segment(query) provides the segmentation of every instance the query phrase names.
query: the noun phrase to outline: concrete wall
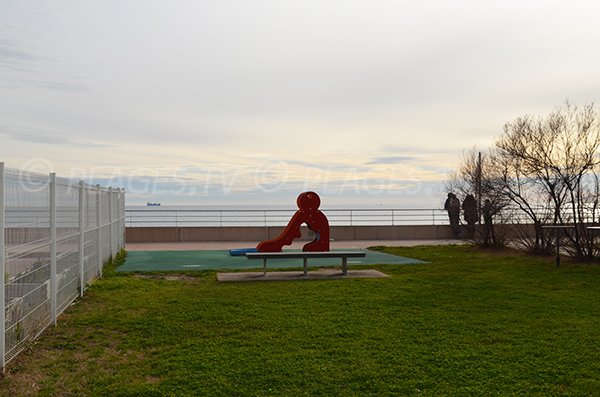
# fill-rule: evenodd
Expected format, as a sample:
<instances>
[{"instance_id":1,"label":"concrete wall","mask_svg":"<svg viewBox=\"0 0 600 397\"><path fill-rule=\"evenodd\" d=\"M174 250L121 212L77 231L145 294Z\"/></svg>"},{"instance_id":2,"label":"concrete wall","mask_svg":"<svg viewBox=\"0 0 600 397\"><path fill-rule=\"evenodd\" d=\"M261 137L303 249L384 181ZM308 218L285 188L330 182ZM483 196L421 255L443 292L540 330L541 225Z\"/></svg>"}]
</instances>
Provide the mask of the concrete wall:
<instances>
[{"instance_id":1,"label":"concrete wall","mask_svg":"<svg viewBox=\"0 0 600 397\"><path fill-rule=\"evenodd\" d=\"M127 227L126 232L126 242L187 242L234 241L251 241L255 242L275 238L283 231L285 227ZM331 238L336 241L351 240L386 240L421 239L443 239L452 238L450 227L446 225L418 225L412 226L405 225L401 226L331 226ZM313 233L303 226L301 239L306 240L312 239Z\"/></svg>"}]
</instances>

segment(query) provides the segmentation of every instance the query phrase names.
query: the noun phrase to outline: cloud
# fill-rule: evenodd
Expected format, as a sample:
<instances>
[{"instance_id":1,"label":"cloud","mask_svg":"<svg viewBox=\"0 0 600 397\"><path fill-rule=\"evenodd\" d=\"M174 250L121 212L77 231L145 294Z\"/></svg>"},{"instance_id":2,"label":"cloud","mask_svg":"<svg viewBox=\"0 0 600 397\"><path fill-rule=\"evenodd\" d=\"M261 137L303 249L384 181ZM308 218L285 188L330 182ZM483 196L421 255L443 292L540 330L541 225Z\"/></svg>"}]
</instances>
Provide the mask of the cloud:
<instances>
[{"instance_id":1,"label":"cloud","mask_svg":"<svg viewBox=\"0 0 600 397\"><path fill-rule=\"evenodd\" d=\"M87 88L82 85L75 84L63 82L46 80L16 79L9 79L8 82L1 84L0 87L10 89L18 89L28 87L34 87L56 91L67 92L71 92L82 91Z\"/></svg>"},{"instance_id":2,"label":"cloud","mask_svg":"<svg viewBox=\"0 0 600 397\"><path fill-rule=\"evenodd\" d=\"M166 7L160 2L126 1L116 8L109 2L31 2L0 1L0 91L0 138L6 161L20 163L38 151L64 170L102 166L126 169L147 167L136 175L178 175L177 180L156 180L157 187L173 182L175 192L183 180L200 192L212 192L220 199L246 191L273 190L283 178L292 194L298 189L318 187L341 190L340 200L365 186L377 190L392 178L428 180L439 178L459 160L461 150L474 144L489 146L505 122L522 113L543 111L569 97L575 102L596 101L600 77L596 70L600 32L594 23L599 6L593 3L548 4L542 16L537 6L516 2L416 2L409 5L394 1L358 2L322 2L318 12L307 2L260 1L256 2L202 2L187 0ZM93 150L109 146L111 150Z\"/></svg>"},{"instance_id":3,"label":"cloud","mask_svg":"<svg viewBox=\"0 0 600 397\"><path fill-rule=\"evenodd\" d=\"M372 159L365 164L370 165L393 164L408 163L416 161L418 157L412 156L386 156L384 157L377 157Z\"/></svg>"},{"instance_id":4,"label":"cloud","mask_svg":"<svg viewBox=\"0 0 600 397\"><path fill-rule=\"evenodd\" d=\"M346 158L340 158L338 162L330 161L325 161L321 159L313 162L306 160L301 160L286 158L288 159L281 159L272 161L284 164L297 170L306 171L312 170L319 171L324 173L329 172L347 172L351 171L356 172L366 172L370 171L370 167L363 167L353 163Z\"/></svg>"},{"instance_id":5,"label":"cloud","mask_svg":"<svg viewBox=\"0 0 600 397\"><path fill-rule=\"evenodd\" d=\"M35 56L25 51L13 49L8 46L6 42L0 40L0 68L3 68L15 71L21 71L25 70L28 71L32 69L31 66L37 59Z\"/></svg>"},{"instance_id":6,"label":"cloud","mask_svg":"<svg viewBox=\"0 0 600 397\"><path fill-rule=\"evenodd\" d=\"M51 130L38 129L38 128L12 124L0 124L0 135L11 140L40 144L59 145L57 146L66 145L80 147L113 147L114 145L108 143L88 140L81 140L57 133Z\"/></svg>"}]
</instances>

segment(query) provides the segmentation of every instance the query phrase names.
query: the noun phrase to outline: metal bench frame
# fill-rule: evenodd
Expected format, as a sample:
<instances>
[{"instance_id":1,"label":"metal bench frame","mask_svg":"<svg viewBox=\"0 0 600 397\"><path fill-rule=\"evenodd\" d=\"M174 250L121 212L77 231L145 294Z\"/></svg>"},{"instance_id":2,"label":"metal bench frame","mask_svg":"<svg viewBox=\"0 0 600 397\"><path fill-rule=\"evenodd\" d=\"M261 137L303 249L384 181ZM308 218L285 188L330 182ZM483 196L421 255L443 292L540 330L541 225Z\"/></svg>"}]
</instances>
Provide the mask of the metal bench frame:
<instances>
[{"instance_id":1,"label":"metal bench frame","mask_svg":"<svg viewBox=\"0 0 600 397\"><path fill-rule=\"evenodd\" d=\"M355 251L331 251L327 252L264 252L246 253L246 257L249 259L263 259L263 272L265 276L267 272L267 259L285 259L294 258L303 259L303 267L304 275L307 275L308 261L309 258L342 258L342 272L345 276L347 273L347 259L352 258L365 257L367 252Z\"/></svg>"}]
</instances>

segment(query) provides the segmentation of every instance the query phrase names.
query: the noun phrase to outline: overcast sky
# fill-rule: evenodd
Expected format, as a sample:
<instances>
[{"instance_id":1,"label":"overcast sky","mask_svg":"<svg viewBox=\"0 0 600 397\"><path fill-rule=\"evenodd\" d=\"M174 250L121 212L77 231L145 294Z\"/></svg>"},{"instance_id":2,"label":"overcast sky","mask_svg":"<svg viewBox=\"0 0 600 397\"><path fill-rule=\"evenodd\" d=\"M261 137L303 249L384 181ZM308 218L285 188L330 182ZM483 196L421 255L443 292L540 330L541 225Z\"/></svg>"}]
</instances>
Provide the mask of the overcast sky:
<instances>
[{"instance_id":1,"label":"overcast sky","mask_svg":"<svg viewBox=\"0 0 600 397\"><path fill-rule=\"evenodd\" d=\"M545 114L568 99L578 105L597 101L600 91L600 1L411 1L349 0L289 1L285 0L55 1L0 0L0 160L11 166L126 186L130 204L157 201L170 204L252 204L275 202L284 204L303 190L314 189L330 204L358 203L404 207L439 206L443 199L439 184L459 161L462 151L475 145L484 148L492 144L504 123L524 114Z\"/></svg>"}]
</instances>

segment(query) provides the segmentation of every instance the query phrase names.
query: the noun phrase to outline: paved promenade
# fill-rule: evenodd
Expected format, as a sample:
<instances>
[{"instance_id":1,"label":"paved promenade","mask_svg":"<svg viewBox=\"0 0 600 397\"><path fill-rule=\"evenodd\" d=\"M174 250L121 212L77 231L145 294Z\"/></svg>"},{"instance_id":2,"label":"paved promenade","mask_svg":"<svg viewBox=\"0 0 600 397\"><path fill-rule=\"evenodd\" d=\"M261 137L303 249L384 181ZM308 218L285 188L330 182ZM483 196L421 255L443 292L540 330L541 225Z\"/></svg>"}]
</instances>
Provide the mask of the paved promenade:
<instances>
[{"instance_id":1,"label":"paved promenade","mask_svg":"<svg viewBox=\"0 0 600 397\"><path fill-rule=\"evenodd\" d=\"M126 250L131 251L161 251L184 250L224 250L236 248L244 248L255 247L259 242L197 242L173 243L169 242L143 243L126 243ZM380 245L391 246L439 245L461 244L465 244L466 240L442 239L434 240L367 240L331 241L331 249L364 248ZM291 249L300 249L309 241L298 241L291 245Z\"/></svg>"}]
</instances>

